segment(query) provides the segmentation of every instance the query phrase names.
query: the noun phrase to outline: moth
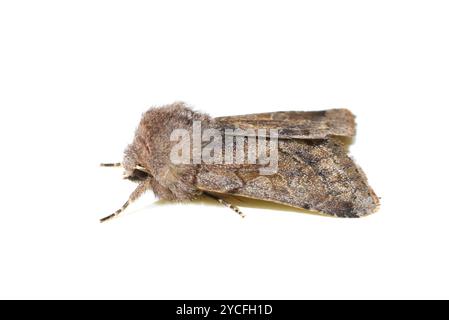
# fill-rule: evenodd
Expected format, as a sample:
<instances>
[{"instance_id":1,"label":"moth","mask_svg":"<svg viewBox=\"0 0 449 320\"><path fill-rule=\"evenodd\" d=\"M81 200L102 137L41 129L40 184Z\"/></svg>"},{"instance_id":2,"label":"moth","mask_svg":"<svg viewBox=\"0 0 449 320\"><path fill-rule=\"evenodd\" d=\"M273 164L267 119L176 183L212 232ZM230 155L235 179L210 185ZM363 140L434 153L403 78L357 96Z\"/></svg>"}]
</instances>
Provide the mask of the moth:
<instances>
[{"instance_id":1,"label":"moth","mask_svg":"<svg viewBox=\"0 0 449 320\"><path fill-rule=\"evenodd\" d=\"M181 101L172 104L153 108L144 113L135 133L134 141L126 148L122 163L106 163L101 166L123 167L125 178L137 184L135 189L121 208L112 214L101 219L101 223L117 216L144 193L150 190L160 199L179 202L192 200L201 196L209 196L243 216L241 210L223 198L227 196L236 196L268 201L332 216L355 218L364 216L375 212L379 206L379 199L369 185L365 175L348 154L348 142L355 134L355 117L348 109L333 109L322 111L287 111L212 118L206 114L194 111ZM221 141L233 141L238 135L234 129L245 130L249 132L275 130L277 142L277 171L268 175L261 174L260 164L234 163L215 163L173 162L173 147L180 143L172 139L174 130L192 133L194 124L200 122L203 131L212 128L221 135ZM250 134L244 137L244 149L248 150L251 138ZM235 157L236 147L231 145L231 152ZM202 147L208 142L201 141ZM268 137L267 143L273 139ZM233 134L227 134L231 130ZM190 147L192 142L188 141Z\"/></svg>"}]
</instances>

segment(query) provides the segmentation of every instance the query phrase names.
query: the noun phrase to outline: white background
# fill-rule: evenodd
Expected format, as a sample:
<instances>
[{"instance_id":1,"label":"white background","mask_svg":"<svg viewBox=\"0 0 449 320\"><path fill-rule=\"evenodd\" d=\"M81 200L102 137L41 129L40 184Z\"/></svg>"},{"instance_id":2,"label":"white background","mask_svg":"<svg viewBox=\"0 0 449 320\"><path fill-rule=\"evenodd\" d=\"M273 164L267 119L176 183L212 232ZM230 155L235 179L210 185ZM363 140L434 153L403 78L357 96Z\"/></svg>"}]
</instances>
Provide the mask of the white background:
<instances>
[{"instance_id":1,"label":"white background","mask_svg":"<svg viewBox=\"0 0 449 320\"><path fill-rule=\"evenodd\" d=\"M0 256L0 298L265 298L449 298L447 132L446 116L449 105L449 9L446 1L110 1L3 1L0 5L0 113L1 163ZM213 116L286 110L316 110L334 107L347 107L357 115L358 131L351 153L367 174L372 187L382 199L380 212L366 218L353 220L327 218L303 213L242 206L246 219L221 206L208 201L184 205L156 204L152 194L145 195L120 218L103 225L97 219L116 210L126 199L135 185L121 179L121 169L99 168L99 162L120 161L143 111L152 106L170 103L179 99Z\"/></svg>"}]
</instances>

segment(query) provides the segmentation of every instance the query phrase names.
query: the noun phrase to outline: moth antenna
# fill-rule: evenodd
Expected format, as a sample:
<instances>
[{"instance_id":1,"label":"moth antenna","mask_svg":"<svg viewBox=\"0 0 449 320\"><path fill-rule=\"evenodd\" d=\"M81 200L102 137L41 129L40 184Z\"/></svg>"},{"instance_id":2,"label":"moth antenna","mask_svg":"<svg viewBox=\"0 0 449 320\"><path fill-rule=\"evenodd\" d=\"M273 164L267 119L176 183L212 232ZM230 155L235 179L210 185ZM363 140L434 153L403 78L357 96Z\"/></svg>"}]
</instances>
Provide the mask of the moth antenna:
<instances>
[{"instance_id":1,"label":"moth antenna","mask_svg":"<svg viewBox=\"0 0 449 320\"><path fill-rule=\"evenodd\" d=\"M240 215L243 219L245 216L241 210L237 207L228 202L222 198L221 198L210 193L205 192L206 195L222 204L223 205L229 208Z\"/></svg>"},{"instance_id":2,"label":"moth antenna","mask_svg":"<svg viewBox=\"0 0 449 320\"><path fill-rule=\"evenodd\" d=\"M121 213L133 202L137 199L146 191L148 187L148 183L146 182L141 182L137 187L131 194L128 199L123 206L112 214L109 215L99 220L102 223L111 219L118 216Z\"/></svg>"},{"instance_id":3,"label":"moth antenna","mask_svg":"<svg viewBox=\"0 0 449 320\"><path fill-rule=\"evenodd\" d=\"M105 167L119 167L123 165L120 163L101 163L100 166Z\"/></svg>"}]
</instances>

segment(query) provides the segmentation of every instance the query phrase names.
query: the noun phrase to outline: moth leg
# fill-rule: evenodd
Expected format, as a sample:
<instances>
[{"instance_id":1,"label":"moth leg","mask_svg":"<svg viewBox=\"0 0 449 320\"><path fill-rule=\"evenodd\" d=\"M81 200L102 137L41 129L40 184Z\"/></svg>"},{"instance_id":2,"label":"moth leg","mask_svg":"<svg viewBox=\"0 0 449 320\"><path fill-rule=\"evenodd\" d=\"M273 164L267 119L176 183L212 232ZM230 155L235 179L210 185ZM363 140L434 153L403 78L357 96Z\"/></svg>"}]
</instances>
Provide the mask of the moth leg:
<instances>
[{"instance_id":1,"label":"moth leg","mask_svg":"<svg viewBox=\"0 0 449 320\"><path fill-rule=\"evenodd\" d=\"M100 220L101 223L113 218L118 215L123 211L129 206L130 201L129 200L125 202L125 203L122 207L112 214L105 217L101 219Z\"/></svg>"},{"instance_id":2,"label":"moth leg","mask_svg":"<svg viewBox=\"0 0 449 320\"><path fill-rule=\"evenodd\" d=\"M149 185L147 181L143 181L145 182L140 183L137 187L131 194L128 199L123 206L112 214L109 215L101 219L100 220L101 223L111 219L117 216L126 209L129 205L130 204L137 199L148 189Z\"/></svg>"},{"instance_id":3,"label":"moth leg","mask_svg":"<svg viewBox=\"0 0 449 320\"><path fill-rule=\"evenodd\" d=\"M217 196L210 193L205 192L206 195L222 204L223 205L231 209L235 212L239 214L243 219L245 216L240 210L239 208L235 206L223 199Z\"/></svg>"},{"instance_id":4,"label":"moth leg","mask_svg":"<svg viewBox=\"0 0 449 320\"><path fill-rule=\"evenodd\" d=\"M107 167L119 167L123 164L119 163L101 163L100 166Z\"/></svg>"}]
</instances>

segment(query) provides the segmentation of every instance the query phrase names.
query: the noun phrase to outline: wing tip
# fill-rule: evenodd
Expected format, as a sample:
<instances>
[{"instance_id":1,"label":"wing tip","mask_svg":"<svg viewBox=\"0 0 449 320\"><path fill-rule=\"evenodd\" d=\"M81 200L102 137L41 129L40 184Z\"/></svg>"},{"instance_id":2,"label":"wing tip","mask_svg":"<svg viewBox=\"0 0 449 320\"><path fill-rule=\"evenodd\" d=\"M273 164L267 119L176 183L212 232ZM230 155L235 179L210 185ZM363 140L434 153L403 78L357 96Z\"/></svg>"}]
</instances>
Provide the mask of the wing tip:
<instances>
[{"instance_id":1,"label":"wing tip","mask_svg":"<svg viewBox=\"0 0 449 320\"><path fill-rule=\"evenodd\" d=\"M356 123L354 114L348 109L344 108L338 109L330 109L326 111L326 116L328 119L329 124L332 130L332 134L337 136L341 136L354 137L356 133Z\"/></svg>"}]
</instances>

